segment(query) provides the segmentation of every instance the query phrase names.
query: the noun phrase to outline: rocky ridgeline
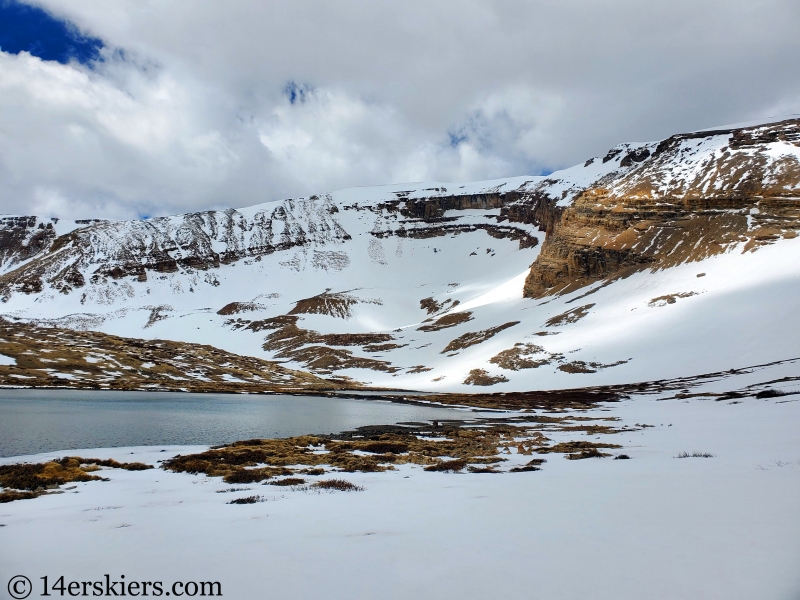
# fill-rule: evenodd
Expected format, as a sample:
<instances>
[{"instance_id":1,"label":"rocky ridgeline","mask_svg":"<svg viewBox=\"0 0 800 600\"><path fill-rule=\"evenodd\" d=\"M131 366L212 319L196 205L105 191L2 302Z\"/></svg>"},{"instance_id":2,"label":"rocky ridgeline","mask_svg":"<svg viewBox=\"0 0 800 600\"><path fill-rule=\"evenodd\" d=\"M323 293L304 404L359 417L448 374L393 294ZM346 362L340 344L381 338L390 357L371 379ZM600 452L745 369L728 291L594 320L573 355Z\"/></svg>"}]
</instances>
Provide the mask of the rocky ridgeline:
<instances>
[{"instance_id":1,"label":"rocky ridgeline","mask_svg":"<svg viewBox=\"0 0 800 600\"><path fill-rule=\"evenodd\" d=\"M665 267L722 253L739 244L747 251L782 238L795 237L800 219L797 197L800 181L800 119L755 127L675 135L658 143L618 145L604 156L544 178L531 178L512 190L499 186L469 193L436 188L419 192L394 192L393 198L357 203L335 202L330 194L282 201L246 209L203 212L137 221L86 220L69 223L30 217L0 218L0 296L5 301L15 293L38 294L48 287L67 295L89 284L100 287L126 277L147 282L148 273L206 272L206 282L215 285L213 271L223 265L303 246L341 246L358 233L367 233L378 239L390 236L424 238L482 230L495 237L518 240L521 248L537 244L531 226L546 232L546 240L525 284L525 296L536 297L573 290L594 282L623 275L639 269ZM369 211L377 217L370 231L347 231L340 222L342 211ZM453 216L453 211L500 209L482 217L464 219Z\"/></svg>"},{"instance_id":2,"label":"rocky ridgeline","mask_svg":"<svg viewBox=\"0 0 800 600\"><path fill-rule=\"evenodd\" d=\"M418 238L438 237L450 233L483 230L494 237L519 240L520 247L533 247L538 241L528 227L517 227L504 222L506 217L459 222L456 218L443 216L447 210L496 208L523 198L523 191L396 200L371 204L338 206L328 194L272 203L248 216L253 209L213 211L135 221L90 220L74 222L78 227L59 237L51 222L44 223L36 217L8 217L0 221L1 257L0 298L7 301L14 293L37 294L49 287L65 295L90 285L101 287L126 278L145 283L150 273L206 272L205 282L214 285L216 280L212 273L221 266L246 259L260 261L262 256L303 246L321 248L345 244L352 236L337 219L339 211L369 211L378 217L369 234L379 239L391 236Z\"/></svg>"},{"instance_id":3,"label":"rocky ridgeline","mask_svg":"<svg viewBox=\"0 0 800 600\"><path fill-rule=\"evenodd\" d=\"M131 276L139 281L147 281L148 272L173 273L183 269L207 271L249 257L255 257L312 243L322 245L346 241L351 238L331 215L338 210L329 198L314 198L282 201L248 216L237 210L211 211L145 220L125 221L92 220L75 222L79 227L63 235L47 237L39 233L51 231L34 217L12 217L0 222L3 245L2 264L6 271L0 278L0 296L7 300L13 292L40 293L46 283L65 294L84 286L88 278L95 285Z\"/></svg>"},{"instance_id":4,"label":"rocky ridgeline","mask_svg":"<svg viewBox=\"0 0 800 600\"><path fill-rule=\"evenodd\" d=\"M0 218L0 270L4 271L32 258L49 248L56 237L56 233L53 224L57 223L58 219L43 221L34 216L6 216Z\"/></svg>"}]
</instances>

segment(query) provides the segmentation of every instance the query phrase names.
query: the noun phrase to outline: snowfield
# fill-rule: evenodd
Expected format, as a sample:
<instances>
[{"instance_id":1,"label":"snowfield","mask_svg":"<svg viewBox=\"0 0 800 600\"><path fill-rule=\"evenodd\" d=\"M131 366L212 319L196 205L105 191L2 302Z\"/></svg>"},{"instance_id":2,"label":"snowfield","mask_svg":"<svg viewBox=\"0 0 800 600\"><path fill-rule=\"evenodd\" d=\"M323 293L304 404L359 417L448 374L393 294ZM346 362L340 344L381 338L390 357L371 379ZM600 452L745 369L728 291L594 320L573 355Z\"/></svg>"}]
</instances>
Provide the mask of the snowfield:
<instances>
[{"instance_id":1,"label":"snowfield","mask_svg":"<svg viewBox=\"0 0 800 600\"><path fill-rule=\"evenodd\" d=\"M82 483L65 493L0 506L0 561L6 574L25 574L36 584L43 575L80 581L101 579L105 573L143 581L220 581L224 596L246 600L278 594L290 598L404 598L493 597L627 599L793 599L800 593L800 461L800 406L796 395L764 400L749 398L740 401L670 400L640 397L596 408L585 415L620 416L623 424L643 423L655 426L602 438L622 445L631 460L593 459L571 461L552 453L540 472L493 474L430 473L409 464L384 473L341 473L342 478L364 487L365 491L323 493L261 485L230 486L217 479L154 470L137 472L104 470L110 481ZM206 447L135 447L70 452L153 464L175 454L201 451ZM256 494L266 501L248 505L228 505L231 499ZM714 458L675 458L680 452L711 452ZM52 453L24 459L41 460L65 454ZM554 441L576 438L565 433ZM511 455L510 462L531 458Z\"/></svg>"},{"instance_id":2,"label":"snowfield","mask_svg":"<svg viewBox=\"0 0 800 600\"><path fill-rule=\"evenodd\" d=\"M237 354L271 360L325 377L347 377L375 387L455 392L577 388L702 374L800 358L800 317L794 299L800 296L800 241L796 203L800 193L800 120L673 136L660 142L618 144L604 156L546 176L528 176L469 183L408 183L356 188L240 208L134 221L72 221L4 216L0 225L10 241L0 252L0 293L2 318L129 337L209 344ZM523 299L523 291L541 258L558 273L551 292ZM603 264L626 260L627 253L635 257L633 275ZM542 250L546 228L560 246ZM62 374L79 384L81 368Z\"/></svg>"},{"instance_id":3,"label":"snowfield","mask_svg":"<svg viewBox=\"0 0 800 600\"><path fill-rule=\"evenodd\" d=\"M220 286L203 288L201 293L175 293L169 286L183 276L175 273L164 280L145 284L150 290L145 307L131 306L89 316L67 308L74 295L13 312L18 296L7 303L10 315L46 314L61 326L94 329L119 336L205 343L236 353L272 359L275 355L262 349L266 333L233 328L231 319L261 320L290 312L297 301L329 290L345 292L358 300L347 319L325 314L300 314L300 327L326 333L386 333L401 348L369 355L401 368L397 373L359 369L344 369L336 372L381 387L442 391L474 392L482 389L462 383L475 367L508 379L485 389L489 391L572 388L696 375L800 357L800 340L790 332L800 331L800 315L792 299L800 296L800 237L748 252L737 251L655 272L644 271L604 286L600 284L562 296L543 299L521 298L528 266L536 258L538 247L520 250L514 241L493 239L483 232L422 240L394 239L381 243L381 263L371 259L368 245L377 240L355 237L348 252L349 266L339 271L319 270L309 265L298 271L280 264L285 258L279 252L251 265L229 265L219 270ZM418 304L428 296L439 302L460 301L456 311L472 313L468 322L436 331L419 331L428 315ZM507 370L489 360L522 342L542 348L532 359L562 356L534 369ZM454 352L442 353L449 343L461 335L519 322L481 343ZM230 316L216 314L218 310L233 300L258 304L255 310ZM565 372L557 367L574 360L602 365L593 372ZM549 320L581 307L588 307L584 317L548 325ZM294 253L305 261L312 253L300 248ZM417 364L432 370L420 373L407 372ZM155 320L150 319L155 307L163 307Z\"/></svg>"}]
</instances>

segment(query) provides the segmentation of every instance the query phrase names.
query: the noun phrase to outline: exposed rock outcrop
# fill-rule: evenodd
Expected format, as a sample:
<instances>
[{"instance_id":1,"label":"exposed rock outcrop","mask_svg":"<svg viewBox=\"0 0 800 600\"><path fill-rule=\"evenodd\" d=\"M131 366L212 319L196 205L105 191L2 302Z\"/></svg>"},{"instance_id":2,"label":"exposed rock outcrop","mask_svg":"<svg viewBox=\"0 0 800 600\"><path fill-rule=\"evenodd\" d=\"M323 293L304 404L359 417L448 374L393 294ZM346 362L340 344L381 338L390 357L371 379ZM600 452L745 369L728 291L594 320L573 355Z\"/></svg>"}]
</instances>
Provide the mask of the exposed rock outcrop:
<instances>
[{"instance_id":1,"label":"exposed rock outcrop","mask_svg":"<svg viewBox=\"0 0 800 600\"><path fill-rule=\"evenodd\" d=\"M664 268L709 257L740 246L746 251L782 238L796 237L800 223L800 119L749 128L675 135L659 143L652 154L628 154L624 160L632 168L599 180L579 195L570 206L560 209L552 197L547 203L537 199L525 206L514 207L515 214L542 223L548 235L526 281L525 295L531 297L570 292L598 280L619 277L644 268Z\"/></svg>"}]
</instances>

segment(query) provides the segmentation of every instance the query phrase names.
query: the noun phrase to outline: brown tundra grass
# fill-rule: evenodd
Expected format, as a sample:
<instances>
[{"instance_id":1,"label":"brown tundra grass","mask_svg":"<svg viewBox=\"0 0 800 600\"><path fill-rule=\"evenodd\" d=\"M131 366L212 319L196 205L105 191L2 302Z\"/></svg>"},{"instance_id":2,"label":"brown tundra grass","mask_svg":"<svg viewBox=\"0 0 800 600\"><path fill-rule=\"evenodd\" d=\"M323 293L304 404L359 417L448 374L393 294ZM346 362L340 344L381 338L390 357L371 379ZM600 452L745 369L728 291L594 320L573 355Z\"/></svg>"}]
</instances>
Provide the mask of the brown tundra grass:
<instances>
[{"instance_id":1,"label":"brown tundra grass","mask_svg":"<svg viewBox=\"0 0 800 600\"><path fill-rule=\"evenodd\" d=\"M312 487L329 490L346 491L362 491L365 489L361 486L358 486L352 483L342 479L331 479L317 482L311 485Z\"/></svg>"}]
</instances>

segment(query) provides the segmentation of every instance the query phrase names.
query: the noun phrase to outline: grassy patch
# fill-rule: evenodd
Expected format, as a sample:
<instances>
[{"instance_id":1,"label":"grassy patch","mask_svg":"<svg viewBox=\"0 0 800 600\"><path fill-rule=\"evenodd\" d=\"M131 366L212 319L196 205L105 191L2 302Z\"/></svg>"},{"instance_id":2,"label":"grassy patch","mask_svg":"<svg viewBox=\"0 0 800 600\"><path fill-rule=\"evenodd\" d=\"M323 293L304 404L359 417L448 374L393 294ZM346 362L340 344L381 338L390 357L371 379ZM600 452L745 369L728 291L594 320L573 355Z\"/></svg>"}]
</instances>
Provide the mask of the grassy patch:
<instances>
[{"instance_id":1,"label":"grassy patch","mask_svg":"<svg viewBox=\"0 0 800 600\"><path fill-rule=\"evenodd\" d=\"M556 444L553 446L536 448L535 451L540 454L553 453L564 453L566 458L572 460L576 460L597 457L605 457L611 455L599 451L600 448L606 449L621 448L622 446L615 444L598 443L586 441L572 441Z\"/></svg>"},{"instance_id":2,"label":"grassy patch","mask_svg":"<svg viewBox=\"0 0 800 600\"><path fill-rule=\"evenodd\" d=\"M541 465L546 462L546 459L536 458L531 460L523 466L511 468L509 472L528 472L541 470Z\"/></svg>"},{"instance_id":3,"label":"grassy patch","mask_svg":"<svg viewBox=\"0 0 800 600\"><path fill-rule=\"evenodd\" d=\"M530 343L516 343L514 347L500 352L489 360L490 363L495 364L504 369L513 370L536 368L550 363L554 355L547 356L544 348L538 345ZM530 358L538 355L538 359Z\"/></svg>"},{"instance_id":4,"label":"grassy patch","mask_svg":"<svg viewBox=\"0 0 800 600\"><path fill-rule=\"evenodd\" d=\"M392 366L390 362L357 356L350 350L342 348L346 346L362 346L367 351L373 351L377 348L390 349L403 346L395 344L385 344L395 339L391 334L379 333L347 334L321 334L315 331L304 329L298 326L299 317L289 314L249 323L246 328L256 332L264 330L271 330L262 346L264 350L275 352L276 357L300 362L310 369L322 373L327 373L337 370L353 368L363 368L382 371L395 372L400 369Z\"/></svg>"},{"instance_id":5,"label":"grassy patch","mask_svg":"<svg viewBox=\"0 0 800 600\"><path fill-rule=\"evenodd\" d=\"M329 490L346 491L362 491L365 489L361 486L358 486L352 483L342 479L331 479L317 482L311 485L312 487Z\"/></svg>"},{"instance_id":6,"label":"grassy patch","mask_svg":"<svg viewBox=\"0 0 800 600\"><path fill-rule=\"evenodd\" d=\"M292 486L303 485L307 482L303 479L298 477L290 477L278 480L269 482L270 485L279 486Z\"/></svg>"},{"instance_id":7,"label":"grassy patch","mask_svg":"<svg viewBox=\"0 0 800 600\"><path fill-rule=\"evenodd\" d=\"M228 504L239 505L249 504L253 504L266 501L263 498L263 497L256 495L246 497L234 499L226 503Z\"/></svg>"},{"instance_id":8,"label":"grassy patch","mask_svg":"<svg viewBox=\"0 0 800 600\"><path fill-rule=\"evenodd\" d=\"M219 315L227 316L246 312L259 311L267 308L265 305L253 302L231 302L216 312Z\"/></svg>"},{"instance_id":9,"label":"grassy patch","mask_svg":"<svg viewBox=\"0 0 800 600\"><path fill-rule=\"evenodd\" d=\"M658 307L676 303L677 299L691 297L697 295L697 292L683 292L685 293L668 294L653 298L648 303L648 307Z\"/></svg>"},{"instance_id":10,"label":"grassy patch","mask_svg":"<svg viewBox=\"0 0 800 600\"><path fill-rule=\"evenodd\" d=\"M0 502L9 502L15 500L33 498L71 482L82 482L107 480L93 473L103 467L117 468L134 471L144 470L153 468L152 466L137 462L133 463L121 463L111 459L85 458L72 456L42 463L22 463L0 466L0 486L7 489L2 494Z\"/></svg>"},{"instance_id":11,"label":"grassy patch","mask_svg":"<svg viewBox=\"0 0 800 600\"><path fill-rule=\"evenodd\" d=\"M716 456L714 453L694 451L690 453L684 451L677 454L674 458L712 458Z\"/></svg>"},{"instance_id":12,"label":"grassy patch","mask_svg":"<svg viewBox=\"0 0 800 600\"><path fill-rule=\"evenodd\" d=\"M299 314L321 314L346 319L352 317L351 308L358 304L382 304L382 301L377 299L364 299L356 297L346 293L334 293L327 291L314 297L300 300L296 302L295 306L289 313L290 315Z\"/></svg>"},{"instance_id":13,"label":"grassy patch","mask_svg":"<svg viewBox=\"0 0 800 600\"><path fill-rule=\"evenodd\" d=\"M502 331L521 323L518 321L513 321L494 327L476 332L469 332L453 340L442 350L442 354L464 349L481 343L491 338Z\"/></svg>"},{"instance_id":14,"label":"grassy patch","mask_svg":"<svg viewBox=\"0 0 800 600\"><path fill-rule=\"evenodd\" d=\"M466 459L455 459L453 460L444 460L428 466L424 469L425 471L440 472L457 472L462 470L466 467L468 463Z\"/></svg>"},{"instance_id":15,"label":"grassy patch","mask_svg":"<svg viewBox=\"0 0 800 600\"><path fill-rule=\"evenodd\" d=\"M428 315L432 315L443 310L451 310L460 304L460 300L447 299L440 303L431 297L420 300L420 308L427 311ZM459 284L449 284L453 287L455 287Z\"/></svg>"},{"instance_id":16,"label":"grassy patch","mask_svg":"<svg viewBox=\"0 0 800 600\"><path fill-rule=\"evenodd\" d=\"M622 360L612 363L606 364L595 362L574 361L559 365L558 369L564 372L571 373L594 373L602 369L616 366L627 363L627 360Z\"/></svg>"},{"instance_id":17,"label":"grassy patch","mask_svg":"<svg viewBox=\"0 0 800 600\"><path fill-rule=\"evenodd\" d=\"M590 312L588 311L596 305L592 303L575 308L555 316L546 321L545 326L549 327L560 326L574 323L583 318Z\"/></svg>"},{"instance_id":18,"label":"grassy patch","mask_svg":"<svg viewBox=\"0 0 800 600\"><path fill-rule=\"evenodd\" d=\"M417 331L430 332L437 331L448 328L457 326L472 320L472 313L468 311L466 312L457 312L445 314L429 324L420 326Z\"/></svg>"},{"instance_id":19,"label":"grassy patch","mask_svg":"<svg viewBox=\"0 0 800 600\"><path fill-rule=\"evenodd\" d=\"M213 448L201 453L175 457L162 463L164 469L178 472L203 473L212 477L222 477L226 483L239 484L255 483L281 476L287 478L274 482L280 485L302 485L301 476L340 472L377 472L395 469L397 465L414 464L423 467L428 471L457 472L472 466L471 472L508 472L501 464L509 460L504 455L524 455L552 453L562 453L573 459L606 455L598 449L622 447L618 445L584 441L566 442L552 446L545 446L550 440L543 431L577 431L594 435L613 434L624 430L612 428L608 423L613 417L595 418L584 416L525 415L501 419L478 418L467 422L453 421L396 425L369 426L335 435L302 436L280 439L252 439ZM535 470L545 462L544 458L531 458L526 465L511 464L517 470Z\"/></svg>"},{"instance_id":20,"label":"grassy patch","mask_svg":"<svg viewBox=\"0 0 800 600\"><path fill-rule=\"evenodd\" d=\"M58 327L48 327L0 319L0 353L15 359L15 365L0 365L0 384L18 386L93 389L152 389L197 392L227 391L232 392L260 392L306 389L325 390L342 388L341 383L321 379L311 374L287 369L273 362L234 354L206 345L163 340L146 340L120 337L98 332ZM70 374L69 379L59 377L47 369L55 369L60 374ZM346 387L359 387L353 382Z\"/></svg>"},{"instance_id":21,"label":"grassy patch","mask_svg":"<svg viewBox=\"0 0 800 600\"><path fill-rule=\"evenodd\" d=\"M490 465L491 466L482 467L470 466L467 468L468 472L473 473L500 473L502 472L495 467Z\"/></svg>"},{"instance_id":22,"label":"grassy patch","mask_svg":"<svg viewBox=\"0 0 800 600\"><path fill-rule=\"evenodd\" d=\"M507 382L509 380L503 375L492 376L485 369L472 369L462 383L469 385L484 386L490 386L499 383Z\"/></svg>"},{"instance_id":23,"label":"grassy patch","mask_svg":"<svg viewBox=\"0 0 800 600\"><path fill-rule=\"evenodd\" d=\"M11 491L6 491L0 492L0 503L4 503L11 502L16 500L29 499L35 498L41 494L36 492L22 491L24 492L9 490Z\"/></svg>"}]
</instances>

